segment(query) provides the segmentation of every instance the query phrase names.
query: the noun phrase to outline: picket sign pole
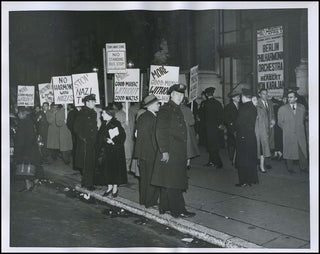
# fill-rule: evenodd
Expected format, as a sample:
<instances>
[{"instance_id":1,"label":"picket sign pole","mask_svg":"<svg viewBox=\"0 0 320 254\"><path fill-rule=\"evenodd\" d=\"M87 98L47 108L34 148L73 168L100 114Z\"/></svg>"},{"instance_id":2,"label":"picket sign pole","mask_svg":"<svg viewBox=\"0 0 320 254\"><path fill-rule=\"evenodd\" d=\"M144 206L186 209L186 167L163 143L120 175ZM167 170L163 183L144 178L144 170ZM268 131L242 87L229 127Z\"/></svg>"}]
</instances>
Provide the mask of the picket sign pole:
<instances>
[{"instance_id":1,"label":"picket sign pole","mask_svg":"<svg viewBox=\"0 0 320 254\"><path fill-rule=\"evenodd\" d=\"M128 105L128 101L125 102L126 106L126 123L127 125L129 120L128 117L128 109L129 111Z\"/></svg>"},{"instance_id":2,"label":"picket sign pole","mask_svg":"<svg viewBox=\"0 0 320 254\"><path fill-rule=\"evenodd\" d=\"M63 104L65 105L65 124L67 121L67 104Z\"/></svg>"},{"instance_id":3,"label":"picket sign pole","mask_svg":"<svg viewBox=\"0 0 320 254\"><path fill-rule=\"evenodd\" d=\"M191 106L191 110L193 113L193 101L192 99Z\"/></svg>"}]
</instances>

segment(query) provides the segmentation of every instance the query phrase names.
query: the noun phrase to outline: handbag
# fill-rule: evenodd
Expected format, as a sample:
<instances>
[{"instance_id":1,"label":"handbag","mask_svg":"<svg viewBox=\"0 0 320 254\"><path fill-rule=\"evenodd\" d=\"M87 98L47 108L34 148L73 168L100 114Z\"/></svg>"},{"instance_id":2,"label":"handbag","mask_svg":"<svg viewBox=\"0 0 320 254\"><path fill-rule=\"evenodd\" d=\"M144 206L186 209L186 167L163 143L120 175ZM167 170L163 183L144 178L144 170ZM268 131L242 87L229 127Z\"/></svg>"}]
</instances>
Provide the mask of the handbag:
<instances>
[{"instance_id":1,"label":"handbag","mask_svg":"<svg viewBox=\"0 0 320 254\"><path fill-rule=\"evenodd\" d=\"M30 163L30 161L27 163L24 162L20 164L17 164L15 173L16 173L17 176L34 176L36 171L36 167Z\"/></svg>"}]
</instances>

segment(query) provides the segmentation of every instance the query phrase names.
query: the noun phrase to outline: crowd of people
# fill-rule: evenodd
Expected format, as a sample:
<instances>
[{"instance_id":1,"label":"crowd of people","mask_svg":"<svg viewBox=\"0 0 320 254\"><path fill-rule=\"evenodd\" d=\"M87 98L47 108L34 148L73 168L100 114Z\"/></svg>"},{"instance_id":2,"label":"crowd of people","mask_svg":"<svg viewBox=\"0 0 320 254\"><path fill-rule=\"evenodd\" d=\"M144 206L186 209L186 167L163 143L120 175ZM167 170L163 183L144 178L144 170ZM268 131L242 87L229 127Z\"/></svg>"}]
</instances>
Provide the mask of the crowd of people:
<instances>
[{"instance_id":1,"label":"crowd of people","mask_svg":"<svg viewBox=\"0 0 320 254\"><path fill-rule=\"evenodd\" d=\"M79 170L81 174L81 186L93 191L96 185L107 186L103 196L117 197L120 185L128 183L127 173L132 171L139 179L139 202L147 208L158 207L160 215L169 212L174 217L191 217L196 214L186 210L183 194L188 188L187 170L191 168L191 160L201 154L198 145L206 146L209 161L204 166L222 169L224 164L219 152L222 146L221 136L226 129L228 157L231 163L238 171L239 181L235 186L244 187L259 183L258 170L265 174L271 167L268 160L286 160L288 173L295 173L295 161L299 161L301 171L308 172L308 161L306 131L307 107L298 102L299 96L295 90L288 90L282 98L268 99L268 89L260 89L256 96L249 89L229 93L230 103L224 107L214 96L215 88L211 87L205 89L202 94L202 100L198 107L196 101L192 111L185 96L186 87L181 84L174 84L168 91L171 100L161 106L156 96L150 93L141 103L111 103L105 107L96 104L95 94L90 94L83 98L84 107L67 106L44 103L41 109L38 105L33 111L28 108L19 108L14 158L17 165L28 161L36 166L37 170L33 180L37 180L43 171L41 165L54 162L60 156L66 165L72 164L73 170ZM28 177L25 190L32 190L32 182Z\"/></svg>"}]
</instances>

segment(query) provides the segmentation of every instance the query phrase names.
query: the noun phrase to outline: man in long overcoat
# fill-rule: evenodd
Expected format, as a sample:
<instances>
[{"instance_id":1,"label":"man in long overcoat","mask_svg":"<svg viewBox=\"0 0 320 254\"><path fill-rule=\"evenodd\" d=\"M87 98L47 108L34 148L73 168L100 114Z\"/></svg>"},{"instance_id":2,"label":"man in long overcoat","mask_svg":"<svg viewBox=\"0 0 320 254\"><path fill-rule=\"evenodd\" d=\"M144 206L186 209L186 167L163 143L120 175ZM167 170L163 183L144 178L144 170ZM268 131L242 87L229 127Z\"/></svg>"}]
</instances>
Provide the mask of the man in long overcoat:
<instances>
[{"instance_id":1,"label":"man in long overcoat","mask_svg":"<svg viewBox=\"0 0 320 254\"><path fill-rule=\"evenodd\" d=\"M96 157L96 142L98 130L97 125L97 115L94 109L95 105L95 94L91 94L83 98L85 105L76 118L74 124L74 131L77 136L76 159L75 163L76 167L81 169L82 175L82 186L90 190L94 190L94 177Z\"/></svg>"},{"instance_id":2,"label":"man in long overcoat","mask_svg":"<svg viewBox=\"0 0 320 254\"><path fill-rule=\"evenodd\" d=\"M256 166L257 158L257 144L255 132L255 126L257 114L257 111L251 100L252 96L251 91L247 89L243 89L242 96L242 101L243 103L239 109L238 116L236 122L236 143L237 147L236 164L236 168L238 169L239 183L235 185L239 187L244 187L252 184L258 183L257 164Z\"/></svg>"},{"instance_id":3,"label":"man in long overcoat","mask_svg":"<svg viewBox=\"0 0 320 254\"><path fill-rule=\"evenodd\" d=\"M53 103L51 105L50 111L49 109L46 113L46 117L49 125L48 128L47 144L47 148L50 149L52 159L56 160L59 154L59 128L56 124L55 117L56 119L56 113L58 110L58 105Z\"/></svg>"},{"instance_id":4,"label":"man in long overcoat","mask_svg":"<svg viewBox=\"0 0 320 254\"><path fill-rule=\"evenodd\" d=\"M150 93L144 100L144 107L148 109L139 117L136 124L137 136L134 152L134 157L139 159L139 163L140 179L139 184L140 204L145 206L146 208L151 207L158 204L158 200L160 192L160 188L156 186L150 185L153 169L154 161L156 156L157 148L156 138L155 134L156 124L156 114L159 110L159 104L158 100L156 96Z\"/></svg>"},{"instance_id":5,"label":"man in long overcoat","mask_svg":"<svg viewBox=\"0 0 320 254\"><path fill-rule=\"evenodd\" d=\"M225 106L224 111L224 121L227 131L227 146L229 158L232 164L234 164L234 160L236 149L235 125L235 122L237 118L240 104L240 92L238 91L232 91L229 95L231 102Z\"/></svg>"},{"instance_id":6,"label":"man in long overcoat","mask_svg":"<svg viewBox=\"0 0 320 254\"><path fill-rule=\"evenodd\" d=\"M209 161L205 166L213 166L217 168L222 168L223 164L219 154L220 145L219 144L219 130L222 126L223 120L223 108L220 102L216 100L213 96L215 89L214 87L210 87L205 90L207 98L208 98L205 105L205 119L206 129L207 143L207 147L209 154Z\"/></svg>"},{"instance_id":7,"label":"man in long overcoat","mask_svg":"<svg viewBox=\"0 0 320 254\"><path fill-rule=\"evenodd\" d=\"M172 217L188 217L196 215L187 211L186 210L183 195L183 191L188 188L186 163L187 161L187 132L184 118L179 105L180 105L184 97L185 86L181 84L175 84L169 88L168 92L171 96L170 101L162 106L159 111L157 118L156 129L156 138L158 147L151 184L162 187L161 192L159 208L161 214L165 210L170 210Z\"/></svg>"},{"instance_id":8,"label":"man in long overcoat","mask_svg":"<svg viewBox=\"0 0 320 254\"><path fill-rule=\"evenodd\" d=\"M289 91L288 96L288 100L289 104L282 105L278 112L278 123L279 127L283 130L283 157L287 162L287 168L290 173L294 173L293 164L293 160L299 160L300 166L300 171L307 171L308 169L306 138L305 127L304 123L306 115L305 107L301 104L297 103L297 96L295 91Z\"/></svg>"}]
</instances>

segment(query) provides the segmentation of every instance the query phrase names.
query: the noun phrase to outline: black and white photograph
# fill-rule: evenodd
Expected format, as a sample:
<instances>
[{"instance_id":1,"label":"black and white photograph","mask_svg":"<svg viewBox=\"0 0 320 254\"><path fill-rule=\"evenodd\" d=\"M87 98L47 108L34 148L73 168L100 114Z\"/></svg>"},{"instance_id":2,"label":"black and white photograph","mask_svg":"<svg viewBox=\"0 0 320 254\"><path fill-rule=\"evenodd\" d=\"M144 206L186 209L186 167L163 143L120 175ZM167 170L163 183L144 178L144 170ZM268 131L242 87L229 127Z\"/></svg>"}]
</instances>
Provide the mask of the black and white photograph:
<instances>
[{"instance_id":1,"label":"black and white photograph","mask_svg":"<svg viewBox=\"0 0 320 254\"><path fill-rule=\"evenodd\" d=\"M318 134L319 86L319 22L317 1L256 2L174 1L61 2L1 1L1 67L1 253L42 252L281 252L319 253L319 138Z\"/></svg>"}]
</instances>

